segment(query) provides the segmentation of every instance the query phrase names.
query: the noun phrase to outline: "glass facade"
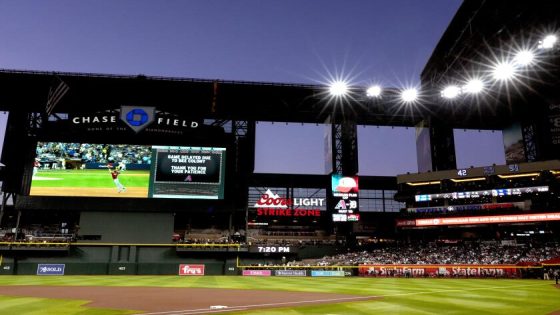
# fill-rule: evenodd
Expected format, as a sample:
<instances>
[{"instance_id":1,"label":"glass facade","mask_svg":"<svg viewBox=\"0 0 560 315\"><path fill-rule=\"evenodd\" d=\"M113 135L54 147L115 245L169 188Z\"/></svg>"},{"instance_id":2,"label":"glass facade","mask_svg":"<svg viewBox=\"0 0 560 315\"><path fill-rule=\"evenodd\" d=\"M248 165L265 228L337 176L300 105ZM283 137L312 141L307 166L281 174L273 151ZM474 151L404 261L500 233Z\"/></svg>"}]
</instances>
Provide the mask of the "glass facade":
<instances>
[{"instance_id":1,"label":"glass facade","mask_svg":"<svg viewBox=\"0 0 560 315\"><path fill-rule=\"evenodd\" d=\"M399 212L401 209L406 207L404 202L398 202L394 200L394 196L397 191L395 190L369 190L361 189L359 197L359 204L360 212Z\"/></svg>"}]
</instances>

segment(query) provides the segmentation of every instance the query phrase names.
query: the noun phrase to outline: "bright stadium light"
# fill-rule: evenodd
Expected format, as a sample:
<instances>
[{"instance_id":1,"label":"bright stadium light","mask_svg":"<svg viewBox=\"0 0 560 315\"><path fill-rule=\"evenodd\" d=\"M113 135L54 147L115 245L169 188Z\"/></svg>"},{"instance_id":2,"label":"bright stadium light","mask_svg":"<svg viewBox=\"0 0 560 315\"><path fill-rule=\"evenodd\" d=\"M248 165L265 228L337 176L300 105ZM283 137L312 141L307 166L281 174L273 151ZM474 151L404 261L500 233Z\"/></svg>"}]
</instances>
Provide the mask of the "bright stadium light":
<instances>
[{"instance_id":1,"label":"bright stadium light","mask_svg":"<svg viewBox=\"0 0 560 315\"><path fill-rule=\"evenodd\" d=\"M338 97L346 95L348 92L348 85L346 82L342 81L336 81L332 83L329 88L329 91L332 96L338 96Z\"/></svg>"},{"instance_id":2,"label":"bright stadium light","mask_svg":"<svg viewBox=\"0 0 560 315\"><path fill-rule=\"evenodd\" d=\"M372 86L367 89L366 94L369 97L378 97L381 95L382 89L379 85L374 85L376 86Z\"/></svg>"},{"instance_id":3,"label":"bright stadium light","mask_svg":"<svg viewBox=\"0 0 560 315\"><path fill-rule=\"evenodd\" d=\"M484 88L484 84L482 80L478 79L470 79L463 87L463 92L471 94L476 94L481 92Z\"/></svg>"},{"instance_id":4,"label":"bright stadium light","mask_svg":"<svg viewBox=\"0 0 560 315\"><path fill-rule=\"evenodd\" d=\"M524 66L530 65L534 60L535 56L533 52L529 50L522 50L517 53L514 60L516 64Z\"/></svg>"},{"instance_id":5,"label":"bright stadium light","mask_svg":"<svg viewBox=\"0 0 560 315\"><path fill-rule=\"evenodd\" d=\"M515 66L511 63L504 62L502 63L498 63L493 69L492 74L494 78L494 79L503 81L508 80L513 78L515 74Z\"/></svg>"},{"instance_id":6,"label":"bright stadium light","mask_svg":"<svg viewBox=\"0 0 560 315\"><path fill-rule=\"evenodd\" d=\"M541 41L539 41L538 49L539 48L544 49L550 49L554 47L557 41L557 36L555 35L548 35Z\"/></svg>"},{"instance_id":7,"label":"bright stadium light","mask_svg":"<svg viewBox=\"0 0 560 315\"><path fill-rule=\"evenodd\" d=\"M403 91L402 90L401 97L402 101L407 103L412 102L413 102L417 99L418 95L418 91L414 88L410 88Z\"/></svg>"},{"instance_id":8,"label":"bright stadium light","mask_svg":"<svg viewBox=\"0 0 560 315\"><path fill-rule=\"evenodd\" d=\"M449 85L451 86L448 86L441 91L441 96L444 98L451 99L455 98L460 95L461 91L461 90L458 86L454 85Z\"/></svg>"}]
</instances>

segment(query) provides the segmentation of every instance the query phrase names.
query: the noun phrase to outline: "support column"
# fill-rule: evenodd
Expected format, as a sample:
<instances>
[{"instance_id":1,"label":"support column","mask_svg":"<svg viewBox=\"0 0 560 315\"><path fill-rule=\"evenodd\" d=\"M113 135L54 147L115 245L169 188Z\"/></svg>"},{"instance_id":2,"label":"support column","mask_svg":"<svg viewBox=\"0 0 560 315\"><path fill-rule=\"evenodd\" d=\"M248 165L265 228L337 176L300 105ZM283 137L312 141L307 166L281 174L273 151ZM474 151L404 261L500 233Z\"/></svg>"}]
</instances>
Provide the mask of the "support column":
<instances>
[{"instance_id":1,"label":"support column","mask_svg":"<svg viewBox=\"0 0 560 315\"><path fill-rule=\"evenodd\" d=\"M449 170L457 169L455 150L453 128L446 125L442 122L431 119L431 120L421 122L416 128L416 143L418 168L419 172Z\"/></svg>"},{"instance_id":2,"label":"support column","mask_svg":"<svg viewBox=\"0 0 560 315\"><path fill-rule=\"evenodd\" d=\"M29 193L29 184L31 179L33 159L35 158L35 151L36 141L34 137L28 136L31 129L27 127L32 123L27 113L14 111L9 113L1 161L5 166L3 170L3 180L2 191L11 193L22 194L24 195Z\"/></svg>"},{"instance_id":3,"label":"support column","mask_svg":"<svg viewBox=\"0 0 560 315\"><path fill-rule=\"evenodd\" d=\"M2 227L2 223L4 214L5 214L5 210L7 203L10 198L12 198L13 205L15 205L16 201L16 196L14 193L2 192L2 204L0 207L0 228Z\"/></svg>"},{"instance_id":4,"label":"support column","mask_svg":"<svg viewBox=\"0 0 560 315\"><path fill-rule=\"evenodd\" d=\"M357 134L357 126L354 120L346 120L340 123L332 123L331 127L332 129L332 142L334 145L332 146L333 166L333 173L348 175L354 175L358 173L358 157Z\"/></svg>"},{"instance_id":5,"label":"support column","mask_svg":"<svg viewBox=\"0 0 560 315\"><path fill-rule=\"evenodd\" d=\"M358 172L358 156L357 133L357 126L355 118L343 117L342 121L330 120L331 126L331 134L332 164L332 174L337 174L345 176L355 176ZM331 230L339 237L344 239L347 245L351 246L355 243L354 226L353 222L338 222L334 223L331 218ZM338 212L336 208L339 202L345 201L349 202L349 200L343 200L339 197L334 197L331 188L331 178L327 184L327 215L331 215ZM359 208L356 203L356 208L352 210L355 214Z\"/></svg>"}]
</instances>

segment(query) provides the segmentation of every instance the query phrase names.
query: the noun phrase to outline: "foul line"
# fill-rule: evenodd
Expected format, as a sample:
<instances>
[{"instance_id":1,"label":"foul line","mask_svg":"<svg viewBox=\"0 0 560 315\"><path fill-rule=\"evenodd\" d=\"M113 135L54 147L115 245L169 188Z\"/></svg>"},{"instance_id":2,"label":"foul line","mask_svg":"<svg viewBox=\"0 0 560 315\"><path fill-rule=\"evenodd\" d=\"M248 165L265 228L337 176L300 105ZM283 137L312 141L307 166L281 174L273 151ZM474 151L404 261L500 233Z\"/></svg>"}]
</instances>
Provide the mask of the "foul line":
<instances>
[{"instance_id":1,"label":"foul line","mask_svg":"<svg viewBox=\"0 0 560 315\"><path fill-rule=\"evenodd\" d=\"M353 297L330 299L307 300L287 302L268 303L258 304L244 305L234 306L222 309L216 310L212 310L208 308L200 309L185 310L181 310L161 312L143 313L138 313L144 315L178 315L212 313L234 311L257 307L281 306L297 304L315 303L326 302L338 302L356 300L369 300L374 298L378 298L378 296L362 296L358 297Z\"/></svg>"}]
</instances>

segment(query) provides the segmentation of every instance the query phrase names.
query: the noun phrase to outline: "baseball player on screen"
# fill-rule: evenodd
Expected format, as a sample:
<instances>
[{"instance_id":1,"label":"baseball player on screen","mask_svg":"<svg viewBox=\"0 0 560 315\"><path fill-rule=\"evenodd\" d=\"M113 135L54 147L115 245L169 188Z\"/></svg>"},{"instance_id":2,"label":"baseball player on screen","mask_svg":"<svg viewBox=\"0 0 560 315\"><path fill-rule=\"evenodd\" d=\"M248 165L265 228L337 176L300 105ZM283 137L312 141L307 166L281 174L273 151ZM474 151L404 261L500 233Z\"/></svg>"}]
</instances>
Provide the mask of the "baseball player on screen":
<instances>
[{"instance_id":1,"label":"baseball player on screen","mask_svg":"<svg viewBox=\"0 0 560 315\"><path fill-rule=\"evenodd\" d=\"M34 161L33 166L33 171L32 175L34 178L37 174L40 167L40 164L39 159L36 158Z\"/></svg>"},{"instance_id":2,"label":"baseball player on screen","mask_svg":"<svg viewBox=\"0 0 560 315\"><path fill-rule=\"evenodd\" d=\"M113 166L110 164L108 164L107 167L115 184L117 188L118 193L125 192L126 192L126 187L123 186L120 182L118 178L118 177L120 174L118 168L113 168L115 169L110 168Z\"/></svg>"}]
</instances>

